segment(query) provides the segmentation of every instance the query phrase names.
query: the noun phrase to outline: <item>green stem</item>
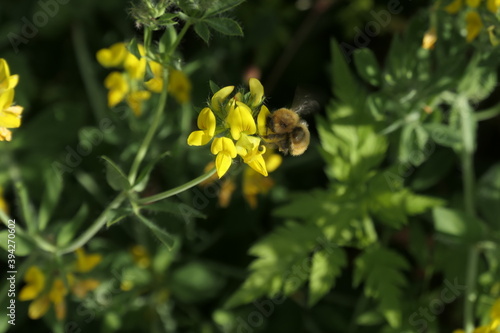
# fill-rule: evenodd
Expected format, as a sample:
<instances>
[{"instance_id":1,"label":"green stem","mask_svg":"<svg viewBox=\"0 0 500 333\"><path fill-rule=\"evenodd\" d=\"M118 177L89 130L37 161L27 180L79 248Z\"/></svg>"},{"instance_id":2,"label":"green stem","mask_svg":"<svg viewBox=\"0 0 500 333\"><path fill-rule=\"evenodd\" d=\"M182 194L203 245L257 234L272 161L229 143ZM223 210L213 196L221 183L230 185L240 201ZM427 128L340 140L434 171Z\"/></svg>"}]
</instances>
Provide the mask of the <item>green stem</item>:
<instances>
[{"instance_id":1,"label":"green stem","mask_svg":"<svg viewBox=\"0 0 500 333\"><path fill-rule=\"evenodd\" d=\"M188 189L197 185L206 180L216 173L216 169L214 168L206 173L182 185L177 187L155 195L138 200L138 204L144 205L152 203L172 196L187 190Z\"/></svg>"},{"instance_id":2,"label":"green stem","mask_svg":"<svg viewBox=\"0 0 500 333\"><path fill-rule=\"evenodd\" d=\"M134 184L135 182L140 165L146 154L153 139L160 122L166 104L168 93L167 88L168 76L168 72L165 68L164 71L163 80L164 84L153 120L151 125L141 145L133 162L130 172L129 176L129 180L130 184Z\"/></svg>"},{"instance_id":3,"label":"green stem","mask_svg":"<svg viewBox=\"0 0 500 333\"><path fill-rule=\"evenodd\" d=\"M475 133L477 126L477 120L473 117L471 108L466 100L460 98L458 104L461 120L462 143L461 152L462 176L464 199L464 205L466 214L472 217L476 216L474 195L475 191L475 176L473 158L475 147ZM476 283L479 258L479 251L475 244L472 244L468 256L466 270L466 286L467 286L464 305L464 329L466 333L472 333L474 329L474 305L477 298Z\"/></svg>"},{"instance_id":4,"label":"green stem","mask_svg":"<svg viewBox=\"0 0 500 333\"><path fill-rule=\"evenodd\" d=\"M108 215L111 210L117 208L123 201L126 197L126 192L121 192L106 208L89 228L75 240L70 244L63 248L58 250L56 254L60 255L72 252L86 244L106 223L108 220Z\"/></svg>"},{"instance_id":5,"label":"green stem","mask_svg":"<svg viewBox=\"0 0 500 333\"><path fill-rule=\"evenodd\" d=\"M170 53L170 55L173 54L173 53L177 48L184 36L191 25L192 24L188 21L187 21L184 26L179 33L175 42L172 46Z\"/></svg>"}]
</instances>

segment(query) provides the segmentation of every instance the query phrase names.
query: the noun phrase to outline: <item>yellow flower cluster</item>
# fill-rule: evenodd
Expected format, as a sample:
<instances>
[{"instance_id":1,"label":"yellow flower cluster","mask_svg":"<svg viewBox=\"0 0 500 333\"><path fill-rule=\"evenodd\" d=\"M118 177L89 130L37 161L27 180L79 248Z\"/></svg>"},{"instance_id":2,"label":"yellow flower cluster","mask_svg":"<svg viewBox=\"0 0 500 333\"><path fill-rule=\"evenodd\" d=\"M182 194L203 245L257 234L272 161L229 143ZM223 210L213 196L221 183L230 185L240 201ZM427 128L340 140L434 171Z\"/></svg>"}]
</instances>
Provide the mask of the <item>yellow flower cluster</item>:
<instances>
[{"instance_id":1,"label":"yellow flower cluster","mask_svg":"<svg viewBox=\"0 0 500 333\"><path fill-rule=\"evenodd\" d=\"M151 97L151 93L161 93L163 86L163 74L164 68L160 63L147 59L143 45L138 45L139 57L128 51L125 43L115 43L110 47L99 50L96 55L98 62L103 66L107 68L121 68L125 71L113 71L106 78L104 82L105 86L108 90L108 106L113 107L125 100L136 116L141 116L143 103ZM177 70L171 69L167 89L176 99L179 103L183 103L189 100L190 96L191 86L190 82L183 72ZM150 70L150 74L146 74L148 65ZM145 81L146 76L151 77Z\"/></svg>"},{"instance_id":2,"label":"yellow flower cluster","mask_svg":"<svg viewBox=\"0 0 500 333\"><path fill-rule=\"evenodd\" d=\"M444 10L451 14L456 14L463 8L465 3L469 9L465 17L467 34L466 37L467 42L471 42L477 37L484 27L483 22L480 15L477 10L481 4L481 2L484 2L487 10L495 15L500 7L500 0L488 0L484 1L480 0L454 0L448 5L444 7Z\"/></svg>"},{"instance_id":3,"label":"yellow flower cluster","mask_svg":"<svg viewBox=\"0 0 500 333\"><path fill-rule=\"evenodd\" d=\"M265 176L269 175L263 156L266 150L265 146L261 144L261 136L267 135L266 120L270 113L267 107L262 104L264 99L264 89L259 80L253 78L249 79L250 92L245 93L239 92L230 97L234 90L234 86L227 86L216 92L211 99L209 106L203 109L200 113L197 121L199 130L193 132L189 135L187 143L192 146L206 145L212 140L211 149L212 154L216 155L215 164L219 178L227 172L235 158L239 155L245 163L257 172Z\"/></svg>"},{"instance_id":4,"label":"yellow flower cluster","mask_svg":"<svg viewBox=\"0 0 500 333\"><path fill-rule=\"evenodd\" d=\"M496 333L500 327L500 298L494 302L494 303L490 310L490 322L485 325L483 325L474 329L473 333ZM453 333L465 333L465 331L461 329L457 329L459 330L454 330Z\"/></svg>"},{"instance_id":5,"label":"yellow flower cluster","mask_svg":"<svg viewBox=\"0 0 500 333\"><path fill-rule=\"evenodd\" d=\"M24 109L20 106L13 105L14 97L14 89L18 83L19 79L18 75L10 75L10 70L8 64L5 59L0 59L0 141L11 141L12 135L11 131L7 128L18 128L21 124L21 114Z\"/></svg>"},{"instance_id":6,"label":"yellow flower cluster","mask_svg":"<svg viewBox=\"0 0 500 333\"><path fill-rule=\"evenodd\" d=\"M51 302L54 306L56 317L60 320L64 319L66 312L66 306L65 297L68 293L68 286L72 293L80 298L85 297L88 292L93 290L99 286L100 282L94 279L79 279L72 273L86 273L92 270L102 259L101 254L86 254L83 249L78 249L76 252L77 259L70 273L67 274L65 279L58 277L52 280L50 286L47 282L47 278L38 266L31 266L27 271L24 277L26 284L21 290L19 296L20 301L26 301L33 300L29 306L28 311L28 316L32 319L38 319L44 316L50 308Z\"/></svg>"}]
</instances>

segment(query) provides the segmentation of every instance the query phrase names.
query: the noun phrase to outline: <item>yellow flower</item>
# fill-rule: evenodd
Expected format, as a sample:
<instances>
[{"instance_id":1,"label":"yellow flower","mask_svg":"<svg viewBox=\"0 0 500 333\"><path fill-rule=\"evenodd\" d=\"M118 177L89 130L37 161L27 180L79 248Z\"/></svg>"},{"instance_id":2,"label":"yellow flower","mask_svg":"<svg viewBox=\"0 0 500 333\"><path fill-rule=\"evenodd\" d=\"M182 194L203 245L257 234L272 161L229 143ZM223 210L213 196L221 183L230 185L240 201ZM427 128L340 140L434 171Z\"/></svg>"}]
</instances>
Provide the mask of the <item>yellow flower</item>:
<instances>
[{"instance_id":1,"label":"yellow flower","mask_svg":"<svg viewBox=\"0 0 500 333\"><path fill-rule=\"evenodd\" d=\"M21 290L19 296L20 301L24 301L31 300L35 299L43 290L45 286L45 277L41 270L36 266L31 266L27 271L24 276L24 280L26 284Z\"/></svg>"},{"instance_id":2,"label":"yellow flower","mask_svg":"<svg viewBox=\"0 0 500 333\"><path fill-rule=\"evenodd\" d=\"M85 273L91 271L95 266L101 262L102 258L103 257L99 254L91 254L87 255L84 250L83 248L80 248L76 250L77 261L76 262L76 271L81 273Z\"/></svg>"},{"instance_id":3,"label":"yellow flower","mask_svg":"<svg viewBox=\"0 0 500 333\"><path fill-rule=\"evenodd\" d=\"M84 298L87 294L88 292L93 290L97 288L100 284L100 281L99 281L95 279L85 279L83 280L76 280L72 285L71 290L73 294L80 298Z\"/></svg>"},{"instance_id":4,"label":"yellow flower","mask_svg":"<svg viewBox=\"0 0 500 333\"><path fill-rule=\"evenodd\" d=\"M181 71L175 70L171 70L170 72L167 90L176 100L180 105L190 100L191 87L191 83L188 77Z\"/></svg>"},{"instance_id":5,"label":"yellow flower","mask_svg":"<svg viewBox=\"0 0 500 333\"><path fill-rule=\"evenodd\" d=\"M221 112L223 103L233 91L234 90L234 86L226 86L218 91L214 94L211 100L210 106L213 111L217 113Z\"/></svg>"},{"instance_id":6,"label":"yellow flower","mask_svg":"<svg viewBox=\"0 0 500 333\"><path fill-rule=\"evenodd\" d=\"M254 120L252 116L251 109L245 104L241 102L237 101L236 103L236 107L230 110L226 120L230 127L231 134L234 140L239 140L242 133L247 134L252 134L256 133L256 125Z\"/></svg>"},{"instance_id":7,"label":"yellow flower","mask_svg":"<svg viewBox=\"0 0 500 333\"><path fill-rule=\"evenodd\" d=\"M0 187L0 210L3 211L8 214L9 212L9 207L3 196L3 189L4 188Z\"/></svg>"},{"instance_id":8,"label":"yellow flower","mask_svg":"<svg viewBox=\"0 0 500 333\"><path fill-rule=\"evenodd\" d=\"M437 33L435 28L433 27L426 32L423 38L422 47L423 48L428 50L433 49L435 44L437 40Z\"/></svg>"},{"instance_id":9,"label":"yellow flower","mask_svg":"<svg viewBox=\"0 0 500 333\"><path fill-rule=\"evenodd\" d=\"M249 106L253 108L256 107L262 103L264 94L264 90L263 86L259 80L254 78L250 78L249 80L250 96Z\"/></svg>"},{"instance_id":10,"label":"yellow flower","mask_svg":"<svg viewBox=\"0 0 500 333\"><path fill-rule=\"evenodd\" d=\"M268 108L264 105L262 105L261 109L258 115L257 121L258 133L261 136L267 136L268 134L267 118L271 116L271 114Z\"/></svg>"},{"instance_id":11,"label":"yellow flower","mask_svg":"<svg viewBox=\"0 0 500 333\"><path fill-rule=\"evenodd\" d=\"M2 93L7 90L15 88L18 83L19 79L19 75L10 75L10 70L8 64L5 59L0 58L0 93Z\"/></svg>"},{"instance_id":12,"label":"yellow flower","mask_svg":"<svg viewBox=\"0 0 500 333\"><path fill-rule=\"evenodd\" d=\"M498 0L487 0L487 5L486 3L487 8L491 13L496 14L499 6L500 6L500 1Z\"/></svg>"},{"instance_id":13,"label":"yellow flower","mask_svg":"<svg viewBox=\"0 0 500 333\"><path fill-rule=\"evenodd\" d=\"M444 10L451 14L456 14L461 9L463 5L462 0L454 0L454 1L445 7L444 6Z\"/></svg>"},{"instance_id":14,"label":"yellow flower","mask_svg":"<svg viewBox=\"0 0 500 333\"><path fill-rule=\"evenodd\" d=\"M466 0L467 5L472 8L477 8L479 5L481 1L482 0Z\"/></svg>"},{"instance_id":15,"label":"yellow flower","mask_svg":"<svg viewBox=\"0 0 500 333\"><path fill-rule=\"evenodd\" d=\"M143 80L146 70L147 61L145 57L145 51L143 45L139 44L138 47L140 58L136 57L133 53L128 52L125 57L124 64L123 64L125 69L129 74L132 79L139 80Z\"/></svg>"},{"instance_id":16,"label":"yellow flower","mask_svg":"<svg viewBox=\"0 0 500 333\"><path fill-rule=\"evenodd\" d=\"M126 100L127 103L130 107L136 116L140 116L142 113L142 108L143 102L147 100L151 97L151 93L148 91L144 90L141 90L137 91L133 91L127 95Z\"/></svg>"},{"instance_id":17,"label":"yellow flower","mask_svg":"<svg viewBox=\"0 0 500 333\"><path fill-rule=\"evenodd\" d=\"M122 73L116 71L109 74L104 81L105 87L109 89L108 94L108 105L110 108L115 106L119 103L125 99L125 97L129 91L129 85L126 79Z\"/></svg>"},{"instance_id":18,"label":"yellow flower","mask_svg":"<svg viewBox=\"0 0 500 333\"><path fill-rule=\"evenodd\" d=\"M163 66L159 63L154 61L150 61L149 64L151 71L153 75L153 78L145 82L145 87L146 85L147 89L155 93L161 93L161 92L163 88Z\"/></svg>"},{"instance_id":19,"label":"yellow flower","mask_svg":"<svg viewBox=\"0 0 500 333\"><path fill-rule=\"evenodd\" d=\"M147 251L143 246L139 245L136 245L132 247L131 252L134 262L140 267L144 269L145 269L150 266L151 260L149 255Z\"/></svg>"},{"instance_id":20,"label":"yellow flower","mask_svg":"<svg viewBox=\"0 0 500 333\"><path fill-rule=\"evenodd\" d=\"M125 44L120 42L121 43L114 43L111 47L102 49L97 52L96 57L99 63L104 67L120 67L123 63L128 53L129 53L127 49Z\"/></svg>"},{"instance_id":21,"label":"yellow flower","mask_svg":"<svg viewBox=\"0 0 500 333\"><path fill-rule=\"evenodd\" d=\"M244 162L250 166L254 170L265 176L269 175L268 174L263 156L266 150L264 145L260 145L260 138L243 134L236 144L236 150L238 154L243 158Z\"/></svg>"},{"instance_id":22,"label":"yellow flower","mask_svg":"<svg viewBox=\"0 0 500 333\"><path fill-rule=\"evenodd\" d=\"M222 137L220 138L215 138L212 143L211 150L212 154L216 155L216 159L215 164L219 178L221 178L228 170L231 165L232 161L237 155L235 146L232 140L228 138Z\"/></svg>"},{"instance_id":23,"label":"yellow flower","mask_svg":"<svg viewBox=\"0 0 500 333\"><path fill-rule=\"evenodd\" d=\"M251 168L247 168L243 175L243 194L246 200L249 204L251 208L255 209L257 206L257 195L262 193L263 194L267 193L274 185L274 182L271 178L265 177L257 172ZM266 163L266 168L269 173L274 171L281 165L282 161L282 156L270 151L264 155L264 159Z\"/></svg>"},{"instance_id":24,"label":"yellow flower","mask_svg":"<svg viewBox=\"0 0 500 333\"><path fill-rule=\"evenodd\" d=\"M481 19L478 13L474 11L471 11L467 13L466 18L466 28L467 32L466 41L468 42L472 42L478 35L483 27L483 24Z\"/></svg>"},{"instance_id":25,"label":"yellow flower","mask_svg":"<svg viewBox=\"0 0 500 333\"><path fill-rule=\"evenodd\" d=\"M200 113L198 117L197 123L200 130L192 132L189 136L187 140L188 145L193 146L199 146L207 144L213 137L215 133L216 125L216 120L215 116L212 111L208 108L204 108Z\"/></svg>"},{"instance_id":26,"label":"yellow flower","mask_svg":"<svg viewBox=\"0 0 500 333\"><path fill-rule=\"evenodd\" d=\"M50 300L48 296L48 294L37 299L32 302L31 303L28 308L28 317L35 320L40 318L49 310L50 304Z\"/></svg>"}]
</instances>

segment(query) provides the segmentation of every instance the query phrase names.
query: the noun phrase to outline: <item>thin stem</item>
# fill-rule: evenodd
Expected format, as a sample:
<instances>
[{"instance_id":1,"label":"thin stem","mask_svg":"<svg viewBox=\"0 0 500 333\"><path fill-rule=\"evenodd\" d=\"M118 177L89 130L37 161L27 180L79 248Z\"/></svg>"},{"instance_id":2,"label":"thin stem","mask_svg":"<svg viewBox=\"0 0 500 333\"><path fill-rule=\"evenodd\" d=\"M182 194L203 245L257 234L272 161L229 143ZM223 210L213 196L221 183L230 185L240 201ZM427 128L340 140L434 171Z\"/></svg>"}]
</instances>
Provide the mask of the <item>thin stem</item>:
<instances>
[{"instance_id":1,"label":"thin stem","mask_svg":"<svg viewBox=\"0 0 500 333\"><path fill-rule=\"evenodd\" d=\"M165 68L163 78L164 86L162 91L160 97L154 117L151 125L140 147L134 160L130 171L129 178L130 183L134 185L140 165L146 154L153 138L159 125L166 103L168 94L167 89L168 76L168 72Z\"/></svg>"},{"instance_id":2,"label":"thin stem","mask_svg":"<svg viewBox=\"0 0 500 333\"><path fill-rule=\"evenodd\" d=\"M476 216L474 196L475 190L475 176L473 158L475 147L475 133L477 126L477 121L472 115L472 111L466 99L459 98L458 106L461 119L462 144L461 151L462 177L464 197L464 204L466 214L472 217ZM464 328L466 333L472 333L474 329L474 305L477 298L476 283L479 258L479 251L474 243L469 250L466 271L466 284L467 288L465 297L464 310Z\"/></svg>"},{"instance_id":3,"label":"thin stem","mask_svg":"<svg viewBox=\"0 0 500 333\"><path fill-rule=\"evenodd\" d=\"M176 41L172 46L170 54L171 54L175 51L186 33L191 25L192 24L188 21L187 21L184 26L179 33L179 34Z\"/></svg>"},{"instance_id":4,"label":"thin stem","mask_svg":"<svg viewBox=\"0 0 500 333\"><path fill-rule=\"evenodd\" d=\"M111 210L118 207L123 201L126 197L126 192L121 192L106 208L90 227L82 234L75 240L70 244L63 248L58 250L56 254L60 255L72 252L86 244L106 223L108 220L108 215Z\"/></svg>"},{"instance_id":5,"label":"thin stem","mask_svg":"<svg viewBox=\"0 0 500 333\"><path fill-rule=\"evenodd\" d=\"M144 205L152 203L172 196L187 190L188 189L197 185L206 180L216 173L216 169L214 168L206 173L180 186L152 196L140 199L138 202L139 204Z\"/></svg>"}]
</instances>

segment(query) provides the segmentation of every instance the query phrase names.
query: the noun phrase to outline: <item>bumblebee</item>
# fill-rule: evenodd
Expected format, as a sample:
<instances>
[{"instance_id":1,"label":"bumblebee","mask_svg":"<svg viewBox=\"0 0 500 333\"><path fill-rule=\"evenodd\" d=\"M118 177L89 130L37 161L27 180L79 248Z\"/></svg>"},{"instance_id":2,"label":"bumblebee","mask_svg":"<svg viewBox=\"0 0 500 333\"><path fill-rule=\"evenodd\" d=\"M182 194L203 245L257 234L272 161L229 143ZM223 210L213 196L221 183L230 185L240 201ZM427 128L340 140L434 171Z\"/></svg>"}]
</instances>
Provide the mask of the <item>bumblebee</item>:
<instances>
[{"instance_id":1,"label":"bumblebee","mask_svg":"<svg viewBox=\"0 0 500 333\"><path fill-rule=\"evenodd\" d=\"M264 137L264 138L268 143L277 147L279 151L280 151L286 155L298 156L303 154L308 148L310 141L310 134L307 122L300 117L299 113L303 112L304 106L296 109L281 108L271 113L267 120L266 124L271 133Z\"/></svg>"}]
</instances>

